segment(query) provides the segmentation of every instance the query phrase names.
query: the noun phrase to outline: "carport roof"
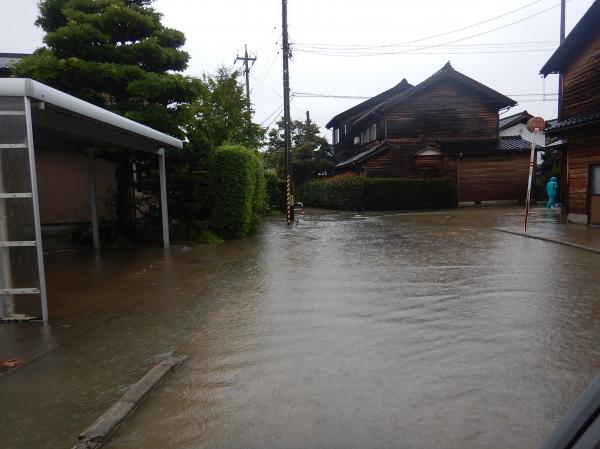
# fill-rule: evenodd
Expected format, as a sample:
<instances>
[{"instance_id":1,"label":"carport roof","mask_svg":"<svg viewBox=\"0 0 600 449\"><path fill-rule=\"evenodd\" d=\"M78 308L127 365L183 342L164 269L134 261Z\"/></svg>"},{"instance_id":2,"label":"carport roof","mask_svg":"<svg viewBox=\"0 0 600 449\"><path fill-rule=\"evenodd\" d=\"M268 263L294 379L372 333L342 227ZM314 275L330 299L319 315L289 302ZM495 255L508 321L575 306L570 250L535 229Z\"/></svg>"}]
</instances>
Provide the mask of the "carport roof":
<instances>
[{"instance_id":1,"label":"carport roof","mask_svg":"<svg viewBox=\"0 0 600 449\"><path fill-rule=\"evenodd\" d=\"M116 145L156 153L161 148L169 147L174 148L183 148L183 141L84 101L31 79L23 78L0 79L0 97L27 97L44 103L44 108L33 113L34 126L38 125L46 129L70 134L82 140L99 143Z\"/></svg>"}]
</instances>

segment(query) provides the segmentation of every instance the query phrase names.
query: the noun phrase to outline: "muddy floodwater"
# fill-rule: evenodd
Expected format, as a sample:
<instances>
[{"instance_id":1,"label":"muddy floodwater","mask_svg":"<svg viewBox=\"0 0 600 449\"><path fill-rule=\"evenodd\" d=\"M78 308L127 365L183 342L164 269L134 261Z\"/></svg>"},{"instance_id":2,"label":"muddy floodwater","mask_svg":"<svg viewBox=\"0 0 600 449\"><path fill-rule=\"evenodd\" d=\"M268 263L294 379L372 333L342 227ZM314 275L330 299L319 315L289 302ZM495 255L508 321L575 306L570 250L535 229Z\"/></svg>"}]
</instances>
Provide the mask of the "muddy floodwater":
<instances>
[{"instance_id":1,"label":"muddy floodwater","mask_svg":"<svg viewBox=\"0 0 600 449\"><path fill-rule=\"evenodd\" d=\"M65 337L65 343L0 380L0 447L69 447L76 435L149 368L158 355L172 351L189 356L116 432L109 449L284 448L313 449L321 448L510 449L536 448L600 368L600 255L547 242L496 232L493 227L517 225L522 218L518 208L475 208L428 214L364 214L309 211L296 227L288 228L279 220L268 220L261 231L250 238L217 246L173 250L166 256L157 250L131 262L133 273L94 279L96 302L79 310L66 300L55 312L75 328L53 326L43 340L77 328L77 323L115 311L113 318L97 319L82 336ZM558 216L536 208L533 226L554 226ZM26 336L8 335L27 349ZM35 383L31 405L27 390L18 390Z\"/></svg>"}]
</instances>

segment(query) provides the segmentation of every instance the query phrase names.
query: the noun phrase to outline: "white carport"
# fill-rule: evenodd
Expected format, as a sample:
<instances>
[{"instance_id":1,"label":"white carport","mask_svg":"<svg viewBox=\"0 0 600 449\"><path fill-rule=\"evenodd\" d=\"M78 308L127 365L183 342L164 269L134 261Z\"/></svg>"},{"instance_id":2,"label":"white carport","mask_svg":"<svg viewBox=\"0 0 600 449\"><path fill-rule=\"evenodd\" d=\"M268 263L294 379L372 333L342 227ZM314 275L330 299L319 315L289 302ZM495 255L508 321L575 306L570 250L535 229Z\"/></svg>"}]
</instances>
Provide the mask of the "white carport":
<instances>
[{"instance_id":1,"label":"white carport","mask_svg":"<svg viewBox=\"0 0 600 449\"><path fill-rule=\"evenodd\" d=\"M81 149L110 147L123 151L139 151L156 155L158 159L160 178L160 195L164 247L169 247L169 236L165 168L165 148L182 148L182 141L37 82L30 79L0 79L0 319L9 319L14 312L14 300L20 295L39 295L43 320L47 321L48 317L40 216L39 196L36 177L35 146L71 145ZM94 152L87 149L89 161L90 210L94 247L97 251L100 247L96 198ZM33 282L33 285L23 285L22 282Z\"/></svg>"}]
</instances>

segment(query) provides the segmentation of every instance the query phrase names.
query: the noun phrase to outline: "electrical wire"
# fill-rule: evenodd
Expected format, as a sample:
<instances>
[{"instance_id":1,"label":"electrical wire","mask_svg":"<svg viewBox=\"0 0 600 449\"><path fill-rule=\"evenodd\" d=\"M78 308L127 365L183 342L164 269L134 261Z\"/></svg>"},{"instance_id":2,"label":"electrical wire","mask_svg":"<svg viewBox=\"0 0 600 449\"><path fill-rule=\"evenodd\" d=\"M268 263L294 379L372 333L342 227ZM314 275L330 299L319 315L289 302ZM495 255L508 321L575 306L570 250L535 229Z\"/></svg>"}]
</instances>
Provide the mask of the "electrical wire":
<instances>
[{"instance_id":1,"label":"electrical wire","mask_svg":"<svg viewBox=\"0 0 600 449\"><path fill-rule=\"evenodd\" d=\"M440 44L436 44L425 46L415 50L410 50L411 52L416 51L424 50L432 48L440 47L440 46L452 44L483 35L518 24L530 19L538 16L545 13L557 8L562 5L559 3L551 7L545 9L534 14L527 16L523 18L509 23L495 28L468 36ZM567 4L571 0L566 0Z\"/></svg>"},{"instance_id":2,"label":"electrical wire","mask_svg":"<svg viewBox=\"0 0 600 449\"><path fill-rule=\"evenodd\" d=\"M497 31L523 22L552 10L560 6L560 3L520 19L488 30L446 42L428 45L404 50L383 52L376 52L366 53L368 52L357 53L356 50L345 51L342 49L336 51L332 50L328 52L305 49L295 47L295 51L318 54L329 56L360 57L399 54L436 54L434 53L423 53L422 50L441 47L446 47L450 45ZM535 50L529 50L497 51L499 52L513 52L550 51L547 49L537 49ZM462 54L490 53L492 52L465 52ZM458 54L456 53L446 52L441 54ZM388 46L393 46L396 44L391 44Z\"/></svg>"},{"instance_id":3,"label":"electrical wire","mask_svg":"<svg viewBox=\"0 0 600 449\"><path fill-rule=\"evenodd\" d=\"M256 80L257 80L256 86L252 89L252 93L258 92L266 80L266 79L270 73L273 66L277 58L281 51L277 51L271 59L269 64L263 70L259 75ZM276 45L279 43L277 41Z\"/></svg>"},{"instance_id":4,"label":"electrical wire","mask_svg":"<svg viewBox=\"0 0 600 449\"><path fill-rule=\"evenodd\" d=\"M284 107L284 106L282 103L280 106L271 113L261 122L261 126L263 125L268 121L274 116L276 117L281 111Z\"/></svg>"},{"instance_id":5,"label":"electrical wire","mask_svg":"<svg viewBox=\"0 0 600 449\"><path fill-rule=\"evenodd\" d=\"M363 96L343 95L325 94L305 92L293 92L293 96L300 98L322 98L345 99L350 99L367 100L375 97ZM507 94L507 96L512 97L526 97L528 98L542 96L540 97L544 97L557 96L559 93L525 93L521 94Z\"/></svg>"},{"instance_id":6,"label":"electrical wire","mask_svg":"<svg viewBox=\"0 0 600 449\"><path fill-rule=\"evenodd\" d=\"M397 55L401 54L406 55L465 55L488 54L498 54L521 53L550 52L555 51L555 48L545 48L543 49L511 50L478 51L462 52L419 52L413 53L410 51L386 52L366 53L347 53L329 52L312 50L294 49L298 52L309 53L325 56L342 57L369 57L391 55Z\"/></svg>"},{"instance_id":7,"label":"electrical wire","mask_svg":"<svg viewBox=\"0 0 600 449\"><path fill-rule=\"evenodd\" d=\"M518 47L528 45L538 46L543 45L557 44L558 40L550 40L546 41L537 41L515 42L478 43L474 44L461 44L448 45L446 46L456 48L475 47ZM365 49L366 50L371 49L367 47L343 48L337 48L337 47L324 44L320 45L316 44L294 44L297 46L310 49L318 49L336 51L352 51ZM408 45L398 44L393 47L410 48L419 48L419 45Z\"/></svg>"},{"instance_id":8,"label":"electrical wire","mask_svg":"<svg viewBox=\"0 0 600 449\"><path fill-rule=\"evenodd\" d=\"M433 39L466 30L502 18L520 11L543 1L545 0L537 0L533 2L516 9L488 19L463 27L449 31L426 37L395 44L387 44L368 46L364 46L367 48L380 48L391 47L415 43ZM331 46L348 47L357 46L352 44L330 44ZM311 45L309 44L304 44L298 43L298 45Z\"/></svg>"}]
</instances>

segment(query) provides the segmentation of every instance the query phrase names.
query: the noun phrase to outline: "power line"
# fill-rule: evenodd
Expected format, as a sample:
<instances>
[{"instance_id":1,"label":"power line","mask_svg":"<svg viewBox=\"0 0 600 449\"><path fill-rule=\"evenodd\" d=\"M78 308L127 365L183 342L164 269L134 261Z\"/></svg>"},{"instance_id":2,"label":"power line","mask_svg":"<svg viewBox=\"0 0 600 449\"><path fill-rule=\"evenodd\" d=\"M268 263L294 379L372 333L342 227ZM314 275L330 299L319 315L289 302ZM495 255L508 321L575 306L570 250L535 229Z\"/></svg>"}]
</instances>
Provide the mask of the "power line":
<instances>
[{"instance_id":1,"label":"power line","mask_svg":"<svg viewBox=\"0 0 600 449\"><path fill-rule=\"evenodd\" d=\"M281 104L281 105L266 117L261 123L261 125L263 125L268 121L275 116L275 119L276 118L283 108L283 104ZM272 122L266 127L268 128Z\"/></svg>"},{"instance_id":2,"label":"power line","mask_svg":"<svg viewBox=\"0 0 600 449\"><path fill-rule=\"evenodd\" d=\"M350 99L367 100L375 97L367 96L339 95L331 94L325 94L305 92L293 92L293 96L300 98L322 98L345 99ZM507 96L512 97L525 97L529 98L534 97L546 97L557 96L557 93L525 93L521 94L507 94Z\"/></svg>"},{"instance_id":3,"label":"power line","mask_svg":"<svg viewBox=\"0 0 600 449\"><path fill-rule=\"evenodd\" d=\"M418 39L404 42L396 44L392 44L374 45L369 48L380 48L391 47L414 43L432 39L452 34L484 24L501 18L512 14L520 11L543 1L545 0L537 0L533 2L516 9L477 23L463 27L457 29ZM343 47L348 46L350 47L354 45L350 44L330 44L333 46L338 46Z\"/></svg>"},{"instance_id":4,"label":"power line","mask_svg":"<svg viewBox=\"0 0 600 449\"><path fill-rule=\"evenodd\" d=\"M263 82L263 85L269 90L280 98L283 99L283 95L277 91L267 84ZM305 111L297 107L295 108L303 114L305 113ZM256 77L253 76L251 72L249 76L256 80Z\"/></svg>"},{"instance_id":5,"label":"power line","mask_svg":"<svg viewBox=\"0 0 600 449\"><path fill-rule=\"evenodd\" d=\"M461 38L441 44L436 44L423 47L412 51L424 50L441 46L446 45L452 44L493 32L502 29L506 28L525 21L538 16L556 8L560 6L560 3L533 14L526 17L512 22L492 29Z\"/></svg>"},{"instance_id":6,"label":"power line","mask_svg":"<svg viewBox=\"0 0 600 449\"><path fill-rule=\"evenodd\" d=\"M517 47L527 45L535 45L537 46L542 45L557 44L558 40L549 40L547 41L510 42L486 43L448 45L448 47L455 47L459 48L468 47ZM313 49L319 49L335 51L353 51L362 49L367 50L375 47L366 46L351 48L339 48L334 45L320 44L297 44L294 46L299 47ZM412 48L418 48L418 45L398 44L393 47Z\"/></svg>"},{"instance_id":7,"label":"power line","mask_svg":"<svg viewBox=\"0 0 600 449\"><path fill-rule=\"evenodd\" d=\"M344 52L330 52L313 50L295 49L295 51L299 52L316 54L325 56L344 57L366 57L392 55L404 54L405 55L464 55L487 54L498 54L521 53L546 52L555 51L555 48L546 48L542 49L510 50L471 51L453 52L411 52L410 50L393 52L356 53Z\"/></svg>"},{"instance_id":8,"label":"power line","mask_svg":"<svg viewBox=\"0 0 600 449\"><path fill-rule=\"evenodd\" d=\"M279 49L277 52L273 51L277 48L279 41L277 41L275 45L274 49L270 55L267 59L268 62L263 69L256 80L257 80L257 84L253 91L257 92L264 83L272 68L280 52Z\"/></svg>"},{"instance_id":9,"label":"power line","mask_svg":"<svg viewBox=\"0 0 600 449\"><path fill-rule=\"evenodd\" d=\"M530 15L518 20L484 31L475 34L460 38L451 41L398 51L365 53L360 54L355 52L352 54L353 50L344 52L342 49L336 53L333 50L328 53L308 50L297 49L297 51L319 54L330 56L360 57L399 54L436 54L434 53L424 53L420 51L434 48L448 46L452 44L477 37L512 26L543 14L560 6L560 3ZM536 50L527 50L527 52L534 51L550 51L545 49L540 49ZM506 52L525 52L518 50L513 51L503 51ZM486 52L469 52L472 54ZM454 54L449 52L448 52L440 54ZM396 44L391 44L388 46L393 46ZM464 52L462 54L468 54L470 53ZM416 41L408 42L406 43L411 43Z\"/></svg>"}]
</instances>

